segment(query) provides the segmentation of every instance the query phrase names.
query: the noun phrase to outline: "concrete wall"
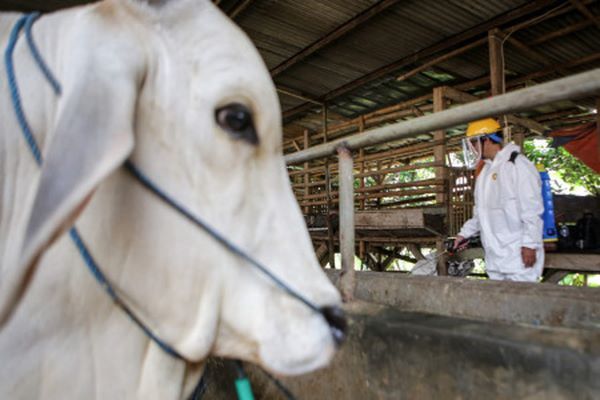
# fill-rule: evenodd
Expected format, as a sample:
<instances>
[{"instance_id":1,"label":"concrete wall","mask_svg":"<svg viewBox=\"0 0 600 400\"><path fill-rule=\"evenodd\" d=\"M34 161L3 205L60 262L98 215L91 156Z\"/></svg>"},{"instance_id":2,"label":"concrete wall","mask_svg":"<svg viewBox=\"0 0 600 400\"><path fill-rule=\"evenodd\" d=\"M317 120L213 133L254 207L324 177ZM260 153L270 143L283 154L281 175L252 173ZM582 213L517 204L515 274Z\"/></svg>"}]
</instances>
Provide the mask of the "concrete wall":
<instances>
[{"instance_id":1,"label":"concrete wall","mask_svg":"<svg viewBox=\"0 0 600 400\"><path fill-rule=\"evenodd\" d=\"M593 288L581 288L542 284L463 279L447 277L427 277L385 272L358 272L355 296L359 300L397 307L401 310L490 321L539 325L574 327L593 327L600 328L600 290ZM337 282L339 275L339 271L327 270L332 281Z\"/></svg>"},{"instance_id":2,"label":"concrete wall","mask_svg":"<svg viewBox=\"0 0 600 400\"><path fill-rule=\"evenodd\" d=\"M415 399L471 399L475 400L516 399L566 399L589 400L600 398L600 334L598 330L558 328L549 329L538 327L511 325L398 311L392 307L355 303L348 307L351 317L351 335L329 368L296 378L280 378L298 399L390 400ZM233 382L236 374L224 363L213 363L207 372L208 390L206 399L234 399ZM257 367L247 367L257 399L284 399L281 393Z\"/></svg>"},{"instance_id":3,"label":"concrete wall","mask_svg":"<svg viewBox=\"0 0 600 400\"><path fill-rule=\"evenodd\" d=\"M487 399L563 399L592 400L600 397L600 289L560 287L552 285L483 281L438 277L416 277L390 273L360 272L357 277L356 301L346 306L350 316L350 336L329 368L300 377L280 379L298 399L346 399L351 400L390 399ZM225 362L211 362L206 374L208 385L207 399L235 399L234 388L235 372ZM256 366L247 366L257 399L283 399L282 394ZM338 278L336 271L327 271L335 283Z\"/></svg>"}]
</instances>

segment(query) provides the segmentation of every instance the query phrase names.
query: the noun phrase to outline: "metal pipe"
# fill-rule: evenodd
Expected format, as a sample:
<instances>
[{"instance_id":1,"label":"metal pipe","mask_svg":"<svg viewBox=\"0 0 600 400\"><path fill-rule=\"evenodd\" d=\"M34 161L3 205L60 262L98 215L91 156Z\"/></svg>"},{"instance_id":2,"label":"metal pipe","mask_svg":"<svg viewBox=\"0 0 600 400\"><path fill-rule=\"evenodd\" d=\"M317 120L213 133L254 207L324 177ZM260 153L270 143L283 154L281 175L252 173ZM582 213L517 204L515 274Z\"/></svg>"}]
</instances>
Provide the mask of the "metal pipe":
<instances>
[{"instance_id":1,"label":"metal pipe","mask_svg":"<svg viewBox=\"0 0 600 400\"><path fill-rule=\"evenodd\" d=\"M558 101L592 96L600 92L600 67L593 70L527 88L481 100L429 115L370 130L316 146L304 151L288 154L285 158L286 164L294 164L324 157L332 154L338 147L343 146L353 150L388 142L432 131L449 128L475 120L487 117L519 112L539 106Z\"/></svg>"},{"instance_id":2,"label":"metal pipe","mask_svg":"<svg viewBox=\"0 0 600 400\"><path fill-rule=\"evenodd\" d=\"M340 249L342 265L342 271L340 281L340 289L342 296L345 301L350 301L353 297L355 282L354 260L355 254L355 236L354 213L354 189L353 160L351 152L346 147L339 147L337 151L339 158L339 198L340 242Z\"/></svg>"}]
</instances>

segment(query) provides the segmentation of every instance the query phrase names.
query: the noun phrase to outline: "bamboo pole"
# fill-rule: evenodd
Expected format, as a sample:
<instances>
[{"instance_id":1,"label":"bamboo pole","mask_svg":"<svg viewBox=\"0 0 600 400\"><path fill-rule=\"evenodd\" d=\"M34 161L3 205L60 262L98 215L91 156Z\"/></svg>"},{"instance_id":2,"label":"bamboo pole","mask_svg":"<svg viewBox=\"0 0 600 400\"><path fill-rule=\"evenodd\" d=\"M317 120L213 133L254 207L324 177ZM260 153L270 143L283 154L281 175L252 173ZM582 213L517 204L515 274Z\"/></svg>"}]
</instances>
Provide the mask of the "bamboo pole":
<instances>
[{"instance_id":1,"label":"bamboo pole","mask_svg":"<svg viewBox=\"0 0 600 400\"><path fill-rule=\"evenodd\" d=\"M340 281L340 290L344 301L352 301L356 281L354 267L355 244L354 209L353 164L352 153L347 149L341 146L337 151L339 159L339 171L340 203L339 207L340 217L340 250L342 261L342 269Z\"/></svg>"},{"instance_id":2,"label":"bamboo pole","mask_svg":"<svg viewBox=\"0 0 600 400\"><path fill-rule=\"evenodd\" d=\"M388 142L435 130L448 128L471 121L487 117L517 112L554 102L564 100L592 96L600 91L600 67L593 70L531 87L481 100L444 111L374 129L316 146L308 150L286 155L285 160L287 164L295 164L324 157L333 153L337 147L343 145L353 150Z\"/></svg>"}]
</instances>

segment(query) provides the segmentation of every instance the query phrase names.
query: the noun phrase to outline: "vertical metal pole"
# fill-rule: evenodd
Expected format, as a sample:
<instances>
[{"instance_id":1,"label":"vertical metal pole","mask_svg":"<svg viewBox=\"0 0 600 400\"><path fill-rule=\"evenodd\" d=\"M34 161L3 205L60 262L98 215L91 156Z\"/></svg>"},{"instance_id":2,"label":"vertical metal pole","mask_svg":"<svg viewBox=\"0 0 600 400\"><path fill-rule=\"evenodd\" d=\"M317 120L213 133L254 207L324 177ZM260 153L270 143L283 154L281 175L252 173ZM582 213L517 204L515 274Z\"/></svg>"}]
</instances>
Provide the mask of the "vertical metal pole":
<instances>
[{"instance_id":1,"label":"vertical metal pole","mask_svg":"<svg viewBox=\"0 0 600 400\"><path fill-rule=\"evenodd\" d=\"M329 157L325 161L325 173L326 195L327 204L326 207L326 221L328 237L327 243L328 247L328 255L330 268L335 269L335 246L333 236L334 236L332 218L332 207L331 184L330 166ZM323 138L325 144L328 140L328 122L327 107L324 102L322 110L322 120Z\"/></svg>"},{"instance_id":2,"label":"vertical metal pole","mask_svg":"<svg viewBox=\"0 0 600 400\"><path fill-rule=\"evenodd\" d=\"M340 288L343 299L346 301L352 300L355 286L355 272L354 268L355 248L354 202L354 188L353 159L350 150L344 147L338 147L337 151L339 159L339 198L340 220L340 249L342 261L342 271L340 281Z\"/></svg>"}]
</instances>

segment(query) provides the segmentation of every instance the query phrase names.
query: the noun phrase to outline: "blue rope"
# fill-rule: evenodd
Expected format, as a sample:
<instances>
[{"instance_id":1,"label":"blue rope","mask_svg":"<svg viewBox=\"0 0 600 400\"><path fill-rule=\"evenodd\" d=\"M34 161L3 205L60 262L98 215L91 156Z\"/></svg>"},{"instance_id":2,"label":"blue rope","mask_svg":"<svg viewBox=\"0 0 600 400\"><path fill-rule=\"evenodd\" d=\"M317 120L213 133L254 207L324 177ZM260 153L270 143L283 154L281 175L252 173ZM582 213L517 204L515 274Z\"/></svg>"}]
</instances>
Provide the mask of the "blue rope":
<instances>
[{"instance_id":1,"label":"blue rope","mask_svg":"<svg viewBox=\"0 0 600 400\"><path fill-rule=\"evenodd\" d=\"M148 189L169 205L175 209L188 220L207 233L228 250L252 265L269 278L278 286L287 293L301 302L311 309L322 314L321 308L315 305L293 289L276 276L263 265L251 257L247 253L227 239L223 235L194 215L183 206L166 193L136 167L129 159L124 166Z\"/></svg>"},{"instance_id":2,"label":"blue rope","mask_svg":"<svg viewBox=\"0 0 600 400\"><path fill-rule=\"evenodd\" d=\"M40 13L32 13L21 17L15 24L11 33L5 54L5 62L13 108L25 139L37 164L41 167L43 160L40 149L25 116L14 71L13 54L20 32L25 28L27 43L33 57L41 71L57 95L61 95L61 86L44 61L33 39L32 32L33 23L40 17ZM227 249L252 265L269 278L284 291L304 304L311 309L323 315L323 310L308 300L285 283L260 263L255 260L213 228L196 217L183 206L163 191L128 160L124 165L144 186L193 223L207 233ZM151 331L119 297L115 289L110 283L91 254L76 228L72 227L68 232L72 240L89 270L97 281L118 307L122 309L139 328L166 353L174 357L184 360L186 359ZM196 400L200 399L206 390L206 383L203 375L190 398ZM288 399L293 399L293 395L282 384L269 374L265 372L268 378L272 380Z\"/></svg>"},{"instance_id":3,"label":"blue rope","mask_svg":"<svg viewBox=\"0 0 600 400\"><path fill-rule=\"evenodd\" d=\"M58 81L54 76L47 65L44 61L37 47L33 38L32 31L32 27L34 22L42 15L38 12L33 12L35 13L28 14L26 20L25 29L26 39L29 46L28 46L34 59L48 82L52 87L56 95L59 96L61 95L61 86Z\"/></svg>"},{"instance_id":4,"label":"blue rope","mask_svg":"<svg viewBox=\"0 0 600 400\"><path fill-rule=\"evenodd\" d=\"M5 65L7 73L7 77L10 93L15 114L26 141L37 164L41 167L42 161L41 152L30 127L26 119L23 109L14 71L13 55L17 40L20 32L24 26L28 17L24 15L16 22L11 32L5 53Z\"/></svg>"},{"instance_id":5,"label":"blue rope","mask_svg":"<svg viewBox=\"0 0 600 400\"><path fill-rule=\"evenodd\" d=\"M30 47L34 42L31 33L31 26L39 16L39 13L33 13L21 17L16 23L11 33L5 55L5 61L10 92L13 105L19 124L33 156L39 166L44 162L37 142L31 131L23 110L19 90L14 71L13 54L21 30L25 27L29 32L29 44L32 54L38 54L34 58L41 70L45 71L44 75L49 81L56 93L60 95L60 86L42 59L36 47ZM184 359L176 350L163 341L149 329L121 299L100 268L86 246L76 228L72 227L69 231L70 237L80 253L87 267L98 282L118 307L122 309L142 331L162 349L168 354L180 359Z\"/></svg>"}]
</instances>

